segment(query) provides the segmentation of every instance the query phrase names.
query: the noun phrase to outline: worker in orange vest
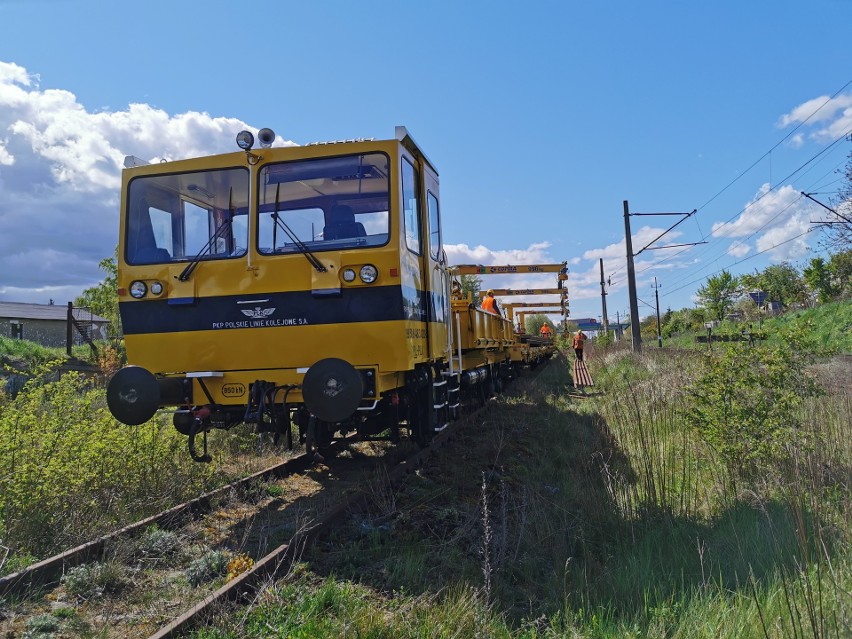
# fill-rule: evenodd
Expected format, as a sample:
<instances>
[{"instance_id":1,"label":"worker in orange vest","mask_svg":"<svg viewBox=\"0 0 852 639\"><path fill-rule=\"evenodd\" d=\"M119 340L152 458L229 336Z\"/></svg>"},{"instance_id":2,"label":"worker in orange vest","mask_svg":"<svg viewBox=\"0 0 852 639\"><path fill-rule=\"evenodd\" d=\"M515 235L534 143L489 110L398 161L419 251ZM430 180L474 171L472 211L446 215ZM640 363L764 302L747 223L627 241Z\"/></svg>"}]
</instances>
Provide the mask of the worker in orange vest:
<instances>
[{"instance_id":1,"label":"worker in orange vest","mask_svg":"<svg viewBox=\"0 0 852 639\"><path fill-rule=\"evenodd\" d=\"M583 359L583 352L584 346L587 336L579 329L574 336L573 339L572 345L574 349L577 360L582 361Z\"/></svg>"},{"instance_id":2,"label":"worker in orange vest","mask_svg":"<svg viewBox=\"0 0 852 639\"><path fill-rule=\"evenodd\" d=\"M552 331L547 323L546 322L541 326L540 330L540 334L541 336L546 338L550 338L552 334Z\"/></svg>"},{"instance_id":3,"label":"worker in orange vest","mask_svg":"<svg viewBox=\"0 0 852 639\"><path fill-rule=\"evenodd\" d=\"M492 289L488 289L485 296L482 301L481 308L487 312L500 316L501 314L497 305L496 301L494 297L494 293Z\"/></svg>"}]
</instances>

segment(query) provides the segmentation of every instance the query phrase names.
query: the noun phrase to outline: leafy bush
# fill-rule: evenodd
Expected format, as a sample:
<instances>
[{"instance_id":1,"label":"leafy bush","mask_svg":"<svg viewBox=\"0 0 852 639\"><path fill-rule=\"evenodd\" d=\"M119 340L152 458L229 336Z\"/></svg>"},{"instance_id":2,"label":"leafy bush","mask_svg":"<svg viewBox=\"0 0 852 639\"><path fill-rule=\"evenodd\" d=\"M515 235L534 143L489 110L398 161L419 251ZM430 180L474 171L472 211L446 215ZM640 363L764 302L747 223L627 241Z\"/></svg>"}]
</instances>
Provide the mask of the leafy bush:
<instances>
[{"instance_id":1,"label":"leafy bush","mask_svg":"<svg viewBox=\"0 0 852 639\"><path fill-rule=\"evenodd\" d=\"M68 592L81 598L86 599L119 592L128 584L127 569L121 564L108 562L104 563L97 562L90 564L82 564L72 568L63 576L62 581Z\"/></svg>"},{"instance_id":2,"label":"leafy bush","mask_svg":"<svg viewBox=\"0 0 852 639\"><path fill-rule=\"evenodd\" d=\"M192 561L186 572L186 576L190 584L197 587L202 584L227 574L230 557L228 552L222 551L211 551L201 557Z\"/></svg>"},{"instance_id":3,"label":"leafy bush","mask_svg":"<svg viewBox=\"0 0 852 639\"><path fill-rule=\"evenodd\" d=\"M24 639L37 639L53 637L55 632L59 631L60 627L59 619L50 614L41 614L31 617L26 624L26 631L23 635Z\"/></svg>"},{"instance_id":4,"label":"leafy bush","mask_svg":"<svg viewBox=\"0 0 852 639\"><path fill-rule=\"evenodd\" d=\"M176 553L181 548L181 541L179 536L175 532L152 527L146 531L137 544L137 551L143 556L149 558L161 559L166 558Z\"/></svg>"},{"instance_id":5,"label":"leafy bush","mask_svg":"<svg viewBox=\"0 0 852 639\"><path fill-rule=\"evenodd\" d=\"M123 427L108 413L103 389L92 389L81 375L71 372L56 379L49 365L33 371L33 376L14 399L0 399L0 514L6 533L0 542L17 552L41 555L83 540L118 523L133 520L203 491L214 470L210 465L194 464L185 452L186 440L172 428L155 419L138 427Z\"/></svg>"},{"instance_id":6,"label":"leafy bush","mask_svg":"<svg viewBox=\"0 0 852 639\"><path fill-rule=\"evenodd\" d=\"M599 333L595 339L595 345L604 348L610 346L614 343L613 333L609 331Z\"/></svg>"},{"instance_id":7,"label":"leafy bush","mask_svg":"<svg viewBox=\"0 0 852 639\"><path fill-rule=\"evenodd\" d=\"M228 581L251 569L254 565L254 560L248 555L244 553L241 553L234 556L227 564L227 579Z\"/></svg>"},{"instance_id":8,"label":"leafy bush","mask_svg":"<svg viewBox=\"0 0 852 639\"><path fill-rule=\"evenodd\" d=\"M816 395L818 390L813 380L805 374L806 352L796 334L788 334L784 346L750 347L742 343L734 343L720 355L707 354L705 372L687 388L688 401L684 413L685 418L718 453L728 468L731 477L747 479L782 470L794 445L802 446L805 434L799 431L799 408L806 397Z\"/></svg>"}]
</instances>

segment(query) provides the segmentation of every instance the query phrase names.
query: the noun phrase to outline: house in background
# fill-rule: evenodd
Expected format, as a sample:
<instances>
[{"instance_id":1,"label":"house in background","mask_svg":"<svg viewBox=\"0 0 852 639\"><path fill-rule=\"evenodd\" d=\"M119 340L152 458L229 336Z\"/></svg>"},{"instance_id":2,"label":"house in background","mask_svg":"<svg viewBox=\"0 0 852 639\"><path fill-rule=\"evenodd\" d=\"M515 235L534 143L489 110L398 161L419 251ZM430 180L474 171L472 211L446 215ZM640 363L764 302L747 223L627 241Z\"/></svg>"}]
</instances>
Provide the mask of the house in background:
<instances>
[{"instance_id":1,"label":"house in background","mask_svg":"<svg viewBox=\"0 0 852 639\"><path fill-rule=\"evenodd\" d=\"M10 302L0 301L0 336L32 341L45 346L62 348L67 346L69 306ZM107 336L107 328L109 320L94 314L88 308L71 308L73 317L80 330L74 328L71 332L73 344L84 344L85 340L80 331L88 334L92 340L105 340Z\"/></svg>"}]
</instances>

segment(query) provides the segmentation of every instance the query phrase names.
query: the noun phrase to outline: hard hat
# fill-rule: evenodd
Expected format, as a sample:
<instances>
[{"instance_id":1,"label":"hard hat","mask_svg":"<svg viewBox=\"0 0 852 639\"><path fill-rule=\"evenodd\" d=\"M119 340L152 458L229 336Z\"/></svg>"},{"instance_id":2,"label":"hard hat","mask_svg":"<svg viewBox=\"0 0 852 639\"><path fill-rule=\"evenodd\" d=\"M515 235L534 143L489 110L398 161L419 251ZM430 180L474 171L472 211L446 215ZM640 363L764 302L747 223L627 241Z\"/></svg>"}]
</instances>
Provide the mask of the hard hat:
<instances>
[{"instance_id":1,"label":"hard hat","mask_svg":"<svg viewBox=\"0 0 852 639\"><path fill-rule=\"evenodd\" d=\"M492 295L494 294L493 289L488 289L486 293L488 295Z\"/></svg>"}]
</instances>

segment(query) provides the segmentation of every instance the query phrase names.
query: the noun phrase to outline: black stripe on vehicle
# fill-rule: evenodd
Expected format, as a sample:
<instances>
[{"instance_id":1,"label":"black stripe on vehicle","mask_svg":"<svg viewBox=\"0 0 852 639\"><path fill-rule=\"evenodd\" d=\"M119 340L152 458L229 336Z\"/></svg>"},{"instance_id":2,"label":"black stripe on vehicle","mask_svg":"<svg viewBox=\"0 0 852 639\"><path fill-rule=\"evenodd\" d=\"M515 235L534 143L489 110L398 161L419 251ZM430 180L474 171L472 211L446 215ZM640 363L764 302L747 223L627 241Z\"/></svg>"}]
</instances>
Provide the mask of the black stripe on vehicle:
<instances>
[{"instance_id":1,"label":"black stripe on vehicle","mask_svg":"<svg viewBox=\"0 0 852 639\"><path fill-rule=\"evenodd\" d=\"M242 329L387 321L408 319L422 321L426 317L425 296L420 294L419 309L412 309L410 304L404 304L401 286L344 288L340 295L319 298L310 291L285 292L221 296L197 298L190 304L183 303L176 305L165 299L121 302L119 306L125 335L155 333L167 333L212 330Z\"/></svg>"}]
</instances>

